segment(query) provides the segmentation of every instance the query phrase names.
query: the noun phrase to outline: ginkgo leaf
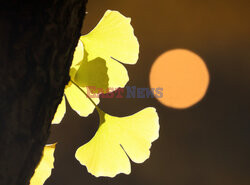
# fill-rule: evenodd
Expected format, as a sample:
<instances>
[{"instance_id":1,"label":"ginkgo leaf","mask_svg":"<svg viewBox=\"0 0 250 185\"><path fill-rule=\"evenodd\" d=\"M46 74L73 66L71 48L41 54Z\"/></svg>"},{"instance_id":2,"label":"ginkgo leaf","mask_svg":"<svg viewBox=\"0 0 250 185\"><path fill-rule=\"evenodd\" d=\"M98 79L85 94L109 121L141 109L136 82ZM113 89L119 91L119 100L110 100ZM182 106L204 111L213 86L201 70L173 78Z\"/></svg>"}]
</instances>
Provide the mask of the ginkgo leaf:
<instances>
[{"instance_id":1,"label":"ginkgo leaf","mask_svg":"<svg viewBox=\"0 0 250 185\"><path fill-rule=\"evenodd\" d=\"M149 159L151 143L157 139L159 135L159 119L155 109L150 107L144 109L137 113L133 115L125 117L115 117L107 114L99 110L100 120L100 125L98 130L93 138L86 144L78 148L75 155L77 160L82 164L86 166L88 171L96 177L103 176L113 177L120 173L130 174L130 163L126 154L135 162L139 163L144 162L148 157Z\"/></svg>"},{"instance_id":2,"label":"ginkgo leaf","mask_svg":"<svg viewBox=\"0 0 250 185\"><path fill-rule=\"evenodd\" d=\"M139 48L139 44L137 38L135 37L133 28L130 23L131 19L124 16L117 11L107 10L103 17L97 25L89 34L81 36L80 39L83 43L85 48L89 55L88 60L90 61L98 57L100 57L106 60L112 57L118 60L123 63L128 64L134 64L138 61Z\"/></svg>"},{"instance_id":3,"label":"ginkgo leaf","mask_svg":"<svg viewBox=\"0 0 250 185\"><path fill-rule=\"evenodd\" d=\"M58 105L57 110L52 121L52 124L59 124L62 120L66 112L66 106L65 97L63 96L61 103Z\"/></svg>"},{"instance_id":4,"label":"ginkgo leaf","mask_svg":"<svg viewBox=\"0 0 250 185\"><path fill-rule=\"evenodd\" d=\"M51 174L51 172L54 167L54 153L56 145L57 144L51 144L53 145L48 145L44 147L43 155L40 162L35 171L35 172L30 181L30 185L43 185L44 183Z\"/></svg>"},{"instance_id":5,"label":"ginkgo leaf","mask_svg":"<svg viewBox=\"0 0 250 185\"><path fill-rule=\"evenodd\" d=\"M80 116L86 117L94 111L95 107L86 95L79 89L80 87L78 87L70 82L66 88L65 89L65 94L68 101L72 109L76 111ZM97 104L99 103L99 98L92 98L96 105ZM81 87L82 90L87 93L90 91L85 87Z\"/></svg>"},{"instance_id":6,"label":"ginkgo leaf","mask_svg":"<svg viewBox=\"0 0 250 185\"><path fill-rule=\"evenodd\" d=\"M88 54L86 51L84 55L85 56L83 61L78 71L76 72L74 80L79 86L86 87L95 87L97 90L98 88L104 90L101 92L106 92L104 91L108 89L112 89L114 90L118 88L123 88L127 83L129 79L128 74L126 69L123 65L116 61L110 58L105 61L104 59L100 58L96 58L91 61L87 61L87 58ZM108 92L112 92L110 91L105 91Z\"/></svg>"}]
</instances>

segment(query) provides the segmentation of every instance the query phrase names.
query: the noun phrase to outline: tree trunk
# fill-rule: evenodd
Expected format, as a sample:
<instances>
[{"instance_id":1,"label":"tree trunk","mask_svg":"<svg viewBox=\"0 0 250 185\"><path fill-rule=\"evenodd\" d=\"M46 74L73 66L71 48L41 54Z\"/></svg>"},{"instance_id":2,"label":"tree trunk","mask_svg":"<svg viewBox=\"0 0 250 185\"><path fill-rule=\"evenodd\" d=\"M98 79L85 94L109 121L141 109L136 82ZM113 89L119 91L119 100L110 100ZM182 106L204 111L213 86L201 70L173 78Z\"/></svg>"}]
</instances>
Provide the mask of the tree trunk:
<instances>
[{"instance_id":1,"label":"tree trunk","mask_svg":"<svg viewBox=\"0 0 250 185\"><path fill-rule=\"evenodd\" d=\"M69 69L72 60L73 54L79 38L83 19L85 14L85 7L87 0L41 0L33 1L7 0L0 8L0 185L22 185L29 184L29 180L33 174L35 168L41 157L42 151L49 135L50 125L57 107L61 100L65 86L69 80Z\"/></svg>"}]
</instances>

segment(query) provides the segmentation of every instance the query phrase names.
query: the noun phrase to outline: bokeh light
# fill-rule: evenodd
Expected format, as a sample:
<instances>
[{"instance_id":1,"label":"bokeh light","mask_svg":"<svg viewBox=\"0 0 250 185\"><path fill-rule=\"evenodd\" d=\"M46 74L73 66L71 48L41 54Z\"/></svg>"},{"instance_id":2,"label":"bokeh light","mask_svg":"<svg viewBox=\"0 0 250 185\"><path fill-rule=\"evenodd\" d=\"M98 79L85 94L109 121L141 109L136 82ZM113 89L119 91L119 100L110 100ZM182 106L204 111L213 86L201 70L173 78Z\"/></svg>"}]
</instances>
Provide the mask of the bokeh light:
<instances>
[{"instance_id":1,"label":"bokeh light","mask_svg":"<svg viewBox=\"0 0 250 185\"><path fill-rule=\"evenodd\" d=\"M163 88L163 97L157 98L160 103L169 107L180 109L186 108L190 107L198 102L203 98L206 93L209 83L209 73L205 63L200 56L191 51L184 49L175 49L166 52L159 56L155 61L152 66L150 74L150 84L151 88Z\"/></svg>"}]
</instances>

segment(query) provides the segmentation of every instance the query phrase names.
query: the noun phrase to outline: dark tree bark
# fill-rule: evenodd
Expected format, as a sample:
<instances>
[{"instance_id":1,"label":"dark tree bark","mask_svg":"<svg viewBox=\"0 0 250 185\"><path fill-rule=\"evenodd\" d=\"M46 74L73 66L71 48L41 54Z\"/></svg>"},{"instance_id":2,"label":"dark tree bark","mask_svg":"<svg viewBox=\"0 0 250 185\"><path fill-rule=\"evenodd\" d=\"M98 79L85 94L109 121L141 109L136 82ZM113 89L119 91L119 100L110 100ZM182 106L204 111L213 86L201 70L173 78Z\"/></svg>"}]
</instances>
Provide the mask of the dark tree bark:
<instances>
[{"instance_id":1,"label":"dark tree bark","mask_svg":"<svg viewBox=\"0 0 250 185\"><path fill-rule=\"evenodd\" d=\"M50 125L57 107L61 100L65 86L69 80L69 71L74 51L78 41L83 20L85 13L86 0L39 0L33 1L7 0L0 8L0 185L20 185L29 184L29 180L33 174L35 168L41 157L42 151L49 135Z\"/></svg>"}]
</instances>

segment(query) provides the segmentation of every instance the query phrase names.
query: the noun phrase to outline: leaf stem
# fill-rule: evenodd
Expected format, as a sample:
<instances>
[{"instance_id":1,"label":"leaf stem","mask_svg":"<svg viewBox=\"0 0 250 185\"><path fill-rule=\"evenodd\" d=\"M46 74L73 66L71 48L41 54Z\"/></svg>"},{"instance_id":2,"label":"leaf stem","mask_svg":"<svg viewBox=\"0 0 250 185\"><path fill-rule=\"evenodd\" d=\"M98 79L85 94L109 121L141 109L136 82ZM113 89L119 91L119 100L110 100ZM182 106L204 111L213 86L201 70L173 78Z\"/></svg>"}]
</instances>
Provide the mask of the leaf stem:
<instances>
[{"instance_id":1,"label":"leaf stem","mask_svg":"<svg viewBox=\"0 0 250 185\"><path fill-rule=\"evenodd\" d=\"M117 59L115 59L115 58L111 56L111 60L112 59L122 64L122 62Z\"/></svg>"},{"instance_id":2,"label":"leaf stem","mask_svg":"<svg viewBox=\"0 0 250 185\"><path fill-rule=\"evenodd\" d=\"M90 98L88 94L82 89L73 81L70 79L71 83L75 85L84 95L88 98L95 107L96 108L99 113L101 110L97 105L92 99L93 98Z\"/></svg>"}]
</instances>

